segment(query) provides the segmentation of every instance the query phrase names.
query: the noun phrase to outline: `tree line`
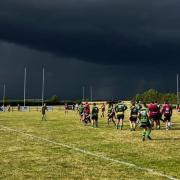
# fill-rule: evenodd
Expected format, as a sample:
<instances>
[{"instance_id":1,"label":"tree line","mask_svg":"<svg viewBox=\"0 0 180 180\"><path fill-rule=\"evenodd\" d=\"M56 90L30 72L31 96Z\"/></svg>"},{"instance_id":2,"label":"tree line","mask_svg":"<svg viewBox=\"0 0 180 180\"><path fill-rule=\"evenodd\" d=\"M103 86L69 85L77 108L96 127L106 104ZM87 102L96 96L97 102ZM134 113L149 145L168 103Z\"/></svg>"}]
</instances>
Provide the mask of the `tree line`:
<instances>
[{"instance_id":1,"label":"tree line","mask_svg":"<svg viewBox=\"0 0 180 180\"><path fill-rule=\"evenodd\" d=\"M161 104L165 102L166 101L167 101L172 104L177 104L177 94L175 93L163 93L156 91L158 90L152 89L150 89L140 94L136 94L135 98L133 98L137 101L141 101L146 103L150 103L152 101L158 101L158 103L162 103Z\"/></svg>"}]
</instances>

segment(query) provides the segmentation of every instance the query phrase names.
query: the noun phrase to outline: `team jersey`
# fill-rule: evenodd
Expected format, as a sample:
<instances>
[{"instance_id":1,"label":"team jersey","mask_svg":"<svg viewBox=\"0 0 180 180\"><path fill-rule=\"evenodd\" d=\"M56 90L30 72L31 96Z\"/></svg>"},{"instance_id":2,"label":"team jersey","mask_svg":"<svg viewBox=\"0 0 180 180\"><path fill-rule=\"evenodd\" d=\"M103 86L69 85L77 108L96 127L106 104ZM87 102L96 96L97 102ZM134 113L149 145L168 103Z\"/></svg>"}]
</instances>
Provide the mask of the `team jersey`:
<instances>
[{"instance_id":1,"label":"team jersey","mask_svg":"<svg viewBox=\"0 0 180 180\"><path fill-rule=\"evenodd\" d=\"M96 106L93 106L92 109L92 115L94 116L98 116L99 110L100 109Z\"/></svg>"},{"instance_id":2,"label":"team jersey","mask_svg":"<svg viewBox=\"0 0 180 180\"><path fill-rule=\"evenodd\" d=\"M115 110L117 114L117 115L124 114L124 112L127 108L127 106L121 103L120 103L116 105Z\"/></svg>"},{"instance_id":3,"label":"team jersey","mask_svg":"<svg viewBox=\"0 0 180 180\"><path fill-rule=\"evenodd\" d=\"M83 112L86 114L90 114L90 108L89 104L86 104L84 107Z\"/></svg>"},{"instance_id":4,"label":"team jersey","mask_svg":"<svg viewBox=\"0 0 180 180\"><path fill-rule=\"evenodd\" d=\"M138 111L139 113L138 107L134 106L131 107L130 116L136 118L138 115Z\"/></svg>"},{"instance_id":5,"label":"team jersey","mask_svg":"<svg viewBox=\"0 0 180 180\"><path fill-rule=\"evenodd\" d=\"M165 116L172 116L172 106L168 104L165 104L163 107L162 112L164 115Z\"/></svg>"},{"instance_id":6,"label":"team jersey","mask_svg":"<svg viewBox=\"0 0 180 180\"><path fill-rule=\"evenodd\" d=\"M141 123L141 124L145 124L149 123L148 112L149 111L145 108L142 108L139 112L139 119Z\"/></svg>"},{"instance_id":7,"label":"team jersey","mask_svg":"<svg viewBox=\"0 0 180 180\"><path fill-rule=\"evenodd\" d=\"M84 109L84 108L81 104L78 109L80 114L82 114Z\"/></svg>"},{"instance_id":8,"label":"team jersey","mask_svg":"<svg viewBox=\"0 0 180 180\"><path fill-rule=\"evenodd\" d=\"M42 114L46 114L45 113L47 109L47 106L42 106Z\"/></svg>"},{"instance_id":9,"label":"team jersey","mask_svg":"<svg viewBox=\"0 0 180 180\"><path fill-rule=\"evenodd\" d=\"M68 109L68 105L66 103L64 107L65 107L65 111L66 110Z\"/></svg>"},{"instance_id":10,"label":"team jersey","mask_svg":"<svg viewBox=\"0 0 180 180\"><path fill-rule=\"evenodd\" d=\"M109 107L108 110L108 114L112 114L114 111L113 107Z\"/></svg>"},{"instance_id":11,"label":"team jersey","mask_svg":"<svg viewBox=\"0 0 180 180\"><path fill-rule=\"evenodd\" d=\"M105 105L102 105L101 109L103 113L105 110Z\"/></svg>"},{"instance_id":12,"label":"team jersey","mask_svg":"<svg viewBox=\"0 0 180 180\"><path fill-rule=\"evenodd\" d=\"M152 118L156 117L158 114L158 110L159 112L158 106L155 104L151 103L148 107L149 111L149 116Z\"/></svg>"}]
</instances>

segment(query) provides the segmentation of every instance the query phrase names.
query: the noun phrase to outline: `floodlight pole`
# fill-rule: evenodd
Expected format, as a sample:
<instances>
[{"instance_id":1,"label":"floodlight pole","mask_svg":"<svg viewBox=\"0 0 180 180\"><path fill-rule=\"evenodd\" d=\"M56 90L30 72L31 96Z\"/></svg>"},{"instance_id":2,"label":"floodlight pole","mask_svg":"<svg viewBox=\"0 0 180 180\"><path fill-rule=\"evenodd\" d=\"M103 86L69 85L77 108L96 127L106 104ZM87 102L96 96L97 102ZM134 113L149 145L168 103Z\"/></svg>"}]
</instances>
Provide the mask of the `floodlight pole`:
<instances>
[{"instance_id":1,"label":"floodlight pole","mask_svg":"<svg viewBox=\"0 0 180 180\"><path fill-rule=\"evenodd\" d=\"M91 103L93 100L93 89L94 88L90 87L90 95Z\"/></svg>"},{"instance_id":2,"label":"floodlight pole","mask_svg":"<svg viewBox=\"0 0 180 180\"><path fill-rule=\"evenodd\" d=\"M179 74L177 74L177 105L179 105Z\"/></svg>"},{"instance_id":3,"label":"floodlight pole","mask_svg":"<svg viewBox=\"0 0 180 180\"><path fill-rule=\"evenodd\" d=\"M42 84L42 107L44 103L44 93L45 79L45 69L43 67L43 71Z\"/></svg>"},{"instance_id":4,"label":"floodlight pole","mask_svg":"<svg viewBox=\"0 0 180 180\"><path fill-rule=\"evenodd\" d=\"M3 88L3 109L5 105L5 101L6 91L6 85L4 83Z\"/></svg>"},{"instance_id":5,"label":"floodlight pole","mask_svg":"<svg viewBox=\"0 0 180 180\"><path fill-rule=\"evenodd\" d=\"M83 97L82 101L83 99L83 103L85 99L84 98L85 94L84 96L85 92L84 94L85 89L84 85L82 88L83 93Z\"/></svg>"},{"instance_id":6,"label":"floodlight pole","mask_svg":"<svg viewBox=\"0 0 180 180\"><path fill-rule=\"evenodd\" d=\"M27 79L26 75L27 76L26 72L27 74L26 70L26 66L25 68L24 73L24 108L26 105L26 77Z\"/></svg>"}]
</instances>

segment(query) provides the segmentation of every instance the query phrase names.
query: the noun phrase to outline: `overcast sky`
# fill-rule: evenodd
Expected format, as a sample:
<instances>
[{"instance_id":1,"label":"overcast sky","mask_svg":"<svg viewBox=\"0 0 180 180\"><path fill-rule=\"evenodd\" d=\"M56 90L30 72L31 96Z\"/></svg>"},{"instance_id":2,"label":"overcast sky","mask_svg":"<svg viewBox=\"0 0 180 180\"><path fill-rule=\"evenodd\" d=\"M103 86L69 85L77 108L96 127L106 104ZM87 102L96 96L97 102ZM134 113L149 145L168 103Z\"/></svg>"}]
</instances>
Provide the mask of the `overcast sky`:
<instances>
[{"instance_id":1,"label":"overcast sky","mask_svg":"<svg viewBox=\"0 0 180 180\"><path fill-rule=\"evenodd\" d=\"M132 96L149 88L154 88L166 92L176 92L176 75L179 71L180 63L180 0L154 0L150 1L140 0L36 0L0 0L0 85L6 82L7 90L6 94L9 98L18 99L23 98L23 79L24 67L27 66L27 98L41 98L42 67L45 67L46 84L45 95L48 98L55 94L61 99L73 99L82 98L82 86L85 86L85 96L89 97L89 90L91 85L93 88L93 94L94 98L103 99L116 99L120 98L124 99Z\"/></svg>"}]
</instances>

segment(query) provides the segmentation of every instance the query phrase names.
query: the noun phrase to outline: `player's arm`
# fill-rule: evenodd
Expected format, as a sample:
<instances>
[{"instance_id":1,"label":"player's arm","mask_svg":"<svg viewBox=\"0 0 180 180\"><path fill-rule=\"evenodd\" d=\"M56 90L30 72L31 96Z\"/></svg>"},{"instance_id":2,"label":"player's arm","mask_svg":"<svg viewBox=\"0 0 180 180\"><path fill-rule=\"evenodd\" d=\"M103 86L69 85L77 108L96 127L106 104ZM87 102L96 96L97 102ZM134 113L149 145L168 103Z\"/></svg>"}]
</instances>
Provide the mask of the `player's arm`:
<instances>
[{"instance_id":1,"label":"player's arm","mask_svg":"<svg viewBox=\"0 0 180 180\"><path fill-rule=\"evenodd\" d=\"M124 111L128 110L127 109L127 106L125 104L124 106Z\"/></svg>"},{"instance_id":2,"label":"player's arm","mask_svg":"<svg viewBox=\"0 0 180 180\"><path fill-rule=\"evenodd\" d=\"M117 104L114 109L116 114L117 111Z\"/></svg>"}]
</instances>

